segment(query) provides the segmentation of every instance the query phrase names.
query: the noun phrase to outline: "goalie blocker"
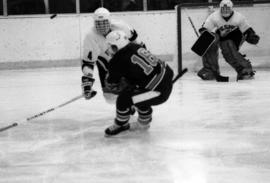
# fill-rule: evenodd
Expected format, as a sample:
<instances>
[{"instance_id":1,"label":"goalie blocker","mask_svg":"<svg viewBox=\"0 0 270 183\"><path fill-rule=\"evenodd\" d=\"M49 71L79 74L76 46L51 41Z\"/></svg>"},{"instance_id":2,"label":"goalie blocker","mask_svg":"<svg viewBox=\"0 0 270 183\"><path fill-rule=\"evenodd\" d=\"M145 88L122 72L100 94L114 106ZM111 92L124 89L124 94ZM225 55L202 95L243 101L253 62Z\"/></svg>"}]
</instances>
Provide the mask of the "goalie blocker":
<instances>
[{"instance_id":1,"label":"goalie blocker","mask_svg":"<svg viewBox=\"0 0 270 183\"><path fill-rule=\"evenodd\" d=\"M191 48L191 50L200 56L203 56L215 41L216 39L215 35L214 34L209 32L210 31L205 30L196 41Z\"/></svg>"}]
</instances>

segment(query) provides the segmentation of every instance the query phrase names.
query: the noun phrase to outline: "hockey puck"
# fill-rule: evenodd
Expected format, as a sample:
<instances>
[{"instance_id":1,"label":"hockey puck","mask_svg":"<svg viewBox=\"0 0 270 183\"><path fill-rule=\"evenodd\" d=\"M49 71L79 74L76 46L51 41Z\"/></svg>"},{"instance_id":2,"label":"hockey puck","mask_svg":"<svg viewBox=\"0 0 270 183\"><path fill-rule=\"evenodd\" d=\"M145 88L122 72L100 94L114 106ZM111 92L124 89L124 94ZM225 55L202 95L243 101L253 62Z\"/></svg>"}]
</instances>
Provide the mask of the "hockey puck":
<instances>
[{"instance_id":1,"label":"hockey puck","mask_svg":"<svg viewBox=\"0 0 270 183\"><path fill-rule=\"evenodd\" d=\"M50 16L50 19L52 19L56 17L57 15L58 14L54 14Z\"/></svg>"}]
</instances>

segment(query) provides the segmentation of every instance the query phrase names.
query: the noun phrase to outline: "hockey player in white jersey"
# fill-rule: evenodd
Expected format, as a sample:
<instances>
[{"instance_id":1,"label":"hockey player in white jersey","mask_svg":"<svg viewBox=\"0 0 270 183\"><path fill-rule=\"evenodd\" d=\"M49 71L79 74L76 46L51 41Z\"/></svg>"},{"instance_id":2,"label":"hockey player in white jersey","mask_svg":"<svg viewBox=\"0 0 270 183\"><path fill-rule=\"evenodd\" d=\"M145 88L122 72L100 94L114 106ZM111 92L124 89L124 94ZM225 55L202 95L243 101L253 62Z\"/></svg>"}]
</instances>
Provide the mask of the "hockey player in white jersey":
<instances>
[{"instance_id":1,"label":"hockey player in white jersey","mask_svg":"<svg viewBox=\"0 0 270 183\"><path fill-rule=\"evenodd\" d=\"M250 26L245 17L240 13L233 10L233 4L231 0L222 0L220 3L220 8L209 16L206 20L203 25L200 29L200 33L207 31L214 33L216 37L215 41L203 56L202 58L203 62L203 68L196 74L204 80L211 80L215 79L220 73L218 62L218 52L219 46L226 62L230 64L235 70L237 73L237 80L247 79L252 79L255 73L249 60L248 60L238 51L243 42L246 41L251 44L257 44L259 41L259 36L255 33L254 29Z\"/></svg>"},{"instance_id":2,"label":"hockey player in white jersey","mask_svg":"<svg viewBox=\"0 0 270 183\"><path fill-rule=\"evenodd\" d=\"M82 81L82 88L85 99L90 99L92 96L92 87L95 80L93 76L94 72L94 66L97 65L99 76L100 81L104 96L107 102L111 102L112 97L112 93L117 94L117 89L116 91L108 90L105 86L104 82L108 72L107 69L108 63L111 58L111 55L108 50L108 45L105 38L108 33L114 30L120 30L126 33L128 37L129 41L134 42L137 40L137 34L136 30L131 27L124 22L118 21L111 19L110 12L105 8L102 7L97 9L94 13L94 25L90 31L86 36L83 43L83 47L81 64L82 74L83 72Z\"/></svg>"}]
</instances>

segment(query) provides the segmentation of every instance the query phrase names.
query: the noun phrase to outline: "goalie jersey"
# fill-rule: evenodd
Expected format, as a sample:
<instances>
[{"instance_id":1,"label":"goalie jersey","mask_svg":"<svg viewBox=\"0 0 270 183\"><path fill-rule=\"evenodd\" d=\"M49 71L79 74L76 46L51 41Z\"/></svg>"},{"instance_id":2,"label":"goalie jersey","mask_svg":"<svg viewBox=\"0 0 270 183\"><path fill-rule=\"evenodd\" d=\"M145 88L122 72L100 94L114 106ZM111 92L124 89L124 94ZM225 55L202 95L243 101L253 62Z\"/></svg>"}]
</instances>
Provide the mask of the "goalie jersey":
<instances>
[{"instance_id":1,"label":"goalie jersey","mask_svg":"<svg viewBox=\"0 0 270 183\"><path fill-rule=\"evenodd\" d=\"M141 45L133 43L129 43L128 45L118 51L111 60L109 64L109 75L106 82L111 83L117 84L122 77L126 78L130 84L139 88L143 88L149 90L154 90L158 89L159 84L168 76L166 75L172 75L172 71L167 64L156 57L143 47Z\"/></svg>"},{"instance_id":2,"label":"goalie jersey","mask_svg":"<svg viewBox=\"0 0 270 183\"><path fill-rule=\"evenodd\" d=\"M232 16L227 19L227 20L223 18L220 12L221 11L217 11L213 13L208 17L203 25L204 29L205 28L209 31L214 32L218 30L219 30L221 34L228 34L230 32L236 28L239 28L242 33L244 33L250 26L247 21L245 17L239 13L235 11L234 11ZM226 35L222 35L224 36Z\"/></svg>"}]
</instances>

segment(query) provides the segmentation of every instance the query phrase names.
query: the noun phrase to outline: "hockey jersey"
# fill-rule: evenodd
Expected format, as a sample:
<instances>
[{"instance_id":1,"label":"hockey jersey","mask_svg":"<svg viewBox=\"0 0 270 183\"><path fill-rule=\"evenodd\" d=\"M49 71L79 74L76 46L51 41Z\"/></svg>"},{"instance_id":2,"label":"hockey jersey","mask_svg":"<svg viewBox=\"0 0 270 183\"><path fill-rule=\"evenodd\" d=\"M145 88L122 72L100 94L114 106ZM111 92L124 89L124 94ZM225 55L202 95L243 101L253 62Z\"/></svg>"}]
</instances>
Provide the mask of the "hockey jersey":
<instances>
[{"instance_id":1,"label":"hockey jersey","mask_svg":"<svg viewBox=\"0 0 270 183\"><path fill-rule=\"evenodd\" d=\"M203 27L210 31L214 32L217 30L222 31L220 32L224 31L227 33L236 28L239 28L242 33L244 33L250 26L244 16L238 12L234 11L232 16L227 20L224 19L221 14L220 10L218 10L216 11L210 15L209 16L206 20L203 25Z\"/></svg>"},{"instance_id":2,"label":"hockey jersey","mask_svg":"<svg viewBox=\"0 0 270 183\"><path fill-rule=\"evenodd\" d=\"M145 48L138 44L133 43L129 43L128 45L117 52L111 60L109 64L109 74L107 80L108 83L118 83L122 77L126 78L130 84L134 85L140 88L144 88L149 90L153 90L157 87L164 77L166 70L166 63L162 61L153 55L147 50Z\"/></svg>"}]
</instances>

